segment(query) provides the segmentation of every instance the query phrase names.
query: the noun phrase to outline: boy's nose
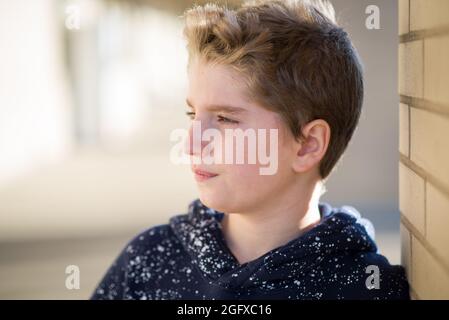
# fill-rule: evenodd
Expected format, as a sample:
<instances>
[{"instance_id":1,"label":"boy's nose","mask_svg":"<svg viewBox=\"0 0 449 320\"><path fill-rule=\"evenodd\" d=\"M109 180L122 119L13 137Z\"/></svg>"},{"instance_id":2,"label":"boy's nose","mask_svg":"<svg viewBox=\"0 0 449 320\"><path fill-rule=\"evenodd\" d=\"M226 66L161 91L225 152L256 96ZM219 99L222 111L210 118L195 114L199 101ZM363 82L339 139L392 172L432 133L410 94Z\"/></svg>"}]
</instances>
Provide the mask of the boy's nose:
<instances>
[{"instance_id":1,"label":"boy's nose","mask_svg":"<svg viewBox=\"0 0 449 320\"><path fill-rule=\"evenodd\" d=\"M194 125L192 124L189 129L188 132L187 138L185 142L184 150L185 154L189 155L190 156L196 156L200 157L203 149L206 144L206 143L202 141L202 135L203 129L201 125L201 122L197 121L196 126L197 126L196 130L193 130Z\"/></svg>"}]
</instances>

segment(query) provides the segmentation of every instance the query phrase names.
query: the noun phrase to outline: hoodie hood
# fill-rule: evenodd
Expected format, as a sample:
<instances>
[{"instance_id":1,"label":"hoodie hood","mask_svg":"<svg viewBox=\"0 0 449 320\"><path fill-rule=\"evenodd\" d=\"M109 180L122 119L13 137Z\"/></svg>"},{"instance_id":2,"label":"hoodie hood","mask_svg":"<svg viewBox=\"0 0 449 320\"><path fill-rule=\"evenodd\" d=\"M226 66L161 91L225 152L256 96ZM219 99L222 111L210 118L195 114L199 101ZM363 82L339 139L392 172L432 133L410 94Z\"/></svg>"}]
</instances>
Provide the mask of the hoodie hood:
<instances>
[{"instance_id":1,"label":"hoodie hood","mask_svg":"<svg viewBox=\"0 0 449 320\"><path fill-rule=\"evenodd\" d=\"M348 206L333 208L328 204L323 202L319 203L319 209L321 216L321 222L307 232L283 245L268 252L256 259L241 265L227 247L221 227L221 222L225 213L208 208L198 199L190 203L187 214L172 217L169 224L174 233L202 275L211 283L227 289L246 289L259 288L269 290L286 288L291 282L296 281L307 275L312 276L319 265L331 262L337 265L340 258L349 255L362 255L366 253L377 253L377 247L374 241L374 228L368 220L362 218L355 208Z\"/></svg>"},{"instance_id":2,"label":"hoodie hood","mask_svg":"<svg viewBox=\"0 0 449 320\"><path fill-rule=\"evenodd\" d=\"M284 299L288 300L333 299L410 299L409 288L404 267L391 265L385 257L377 253L377 248L374 242L374 230L370 222L365 219L352 207L332 208L328 203L319 203L321 222L298 237L244 264L240 264L227 247L221 227L221 222L225 214L206 207L198 199L190 203L187 213L173 216L168 223L151 227L136 235L125 247L108 270L92 295L92 299L154 299L159 300L174 299L233 300Z\"/></svg>"}]
</instances>

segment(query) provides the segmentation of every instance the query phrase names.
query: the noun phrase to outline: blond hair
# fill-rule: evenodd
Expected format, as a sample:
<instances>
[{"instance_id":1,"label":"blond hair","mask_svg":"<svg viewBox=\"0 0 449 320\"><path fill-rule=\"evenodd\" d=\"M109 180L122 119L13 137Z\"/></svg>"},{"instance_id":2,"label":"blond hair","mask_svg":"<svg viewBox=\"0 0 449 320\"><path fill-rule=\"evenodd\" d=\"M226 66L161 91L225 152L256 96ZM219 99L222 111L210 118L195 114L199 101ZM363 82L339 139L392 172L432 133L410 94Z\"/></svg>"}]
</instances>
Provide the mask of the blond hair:
<instances>
[{"instance_id":1,"label":"blond hair","mask_svg":"<svg viewBox=\"0 0 449 320\"><path fill-rule=\"evenodd\" d=\"M334 7L326 0L254 0L245 2L238 9L230 9L223 5L209 4L195 6L184 13L185 21L184 34L187 40L187 47L189 54L189 65L193 58L199 58L208 63L216 63L230 66L242 75L248 88L248 93L251 98L265 108L279 113L296 139L302 139L302 126L315 119L324 119L331 127L331 136L328 149L320 164L319 172L323 180L328 176L345 150L355 130L360 116L363 100L363 68L359 57L346 32L337 25Z\"/></svg>"}]
</instances>

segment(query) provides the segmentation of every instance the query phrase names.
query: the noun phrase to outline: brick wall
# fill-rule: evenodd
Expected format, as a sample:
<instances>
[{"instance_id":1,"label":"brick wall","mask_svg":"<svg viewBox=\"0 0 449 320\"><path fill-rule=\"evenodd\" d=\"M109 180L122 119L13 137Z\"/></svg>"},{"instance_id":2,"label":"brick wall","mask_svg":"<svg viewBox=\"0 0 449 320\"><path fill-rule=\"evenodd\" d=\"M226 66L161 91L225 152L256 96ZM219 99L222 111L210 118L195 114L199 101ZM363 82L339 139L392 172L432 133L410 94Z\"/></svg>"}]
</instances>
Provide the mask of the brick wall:
<instances>
[{"instance_id":1,"label":"brick wall","mask_svg":"<svg viewBox=\"0 0 449 320\"><path fill-rule=\"evenodd\" d=\"M411 287L411 294L414 299L449 299L449 0L399 0L399 85L400 103L399 107L400 121L399 127L400 133L399 149L400 153L399 173L402 251L402 262L406 267Z\"/></svg>"}]
</instances>

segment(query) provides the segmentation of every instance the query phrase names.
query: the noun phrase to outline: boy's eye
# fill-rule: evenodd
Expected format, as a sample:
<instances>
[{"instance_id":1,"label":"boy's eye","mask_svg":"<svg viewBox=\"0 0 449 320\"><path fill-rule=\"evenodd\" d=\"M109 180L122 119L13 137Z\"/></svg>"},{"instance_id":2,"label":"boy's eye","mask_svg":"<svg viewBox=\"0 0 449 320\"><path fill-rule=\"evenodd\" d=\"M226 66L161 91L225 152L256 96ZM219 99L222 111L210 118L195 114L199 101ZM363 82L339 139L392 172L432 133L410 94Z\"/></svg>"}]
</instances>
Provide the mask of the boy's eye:
<instances>
[{"instance_id":1,"label":"boy's eye","mask_svg":"<svg viewBox=\"0 0 449 320\"><path fill-rule=\"evenodd\" d=\"M195 115L195 112L191 112L187 111L186 114L191 120L193 120Z\"/></svg>"},{"instance_id":2,"label":"boy's eye","mask_svg":"<svg viewBox=\"0 0 449 320\"><path fill-rule=\"evenodd\" d=\"M218 115L218 122L221 122L233 124L238 124L239 122L235 120L230 119L222 116Z\"/></svg>"},{"instance_id":3,"label":"boy's eye","mask_svg":"<svg viewBox=\"0 0 449 320\"><path fill-rule=\"evenodd\" d=\"M230 119L220 115L218 115L217 118L218 118L217 121L219 122L233 124L238 124L239 122L235 120ZM194 120L195 114L195 112L189 111L185 113L187 114L186 115L190 117L191 120Z\"/></svg>"}]
</instances>

